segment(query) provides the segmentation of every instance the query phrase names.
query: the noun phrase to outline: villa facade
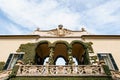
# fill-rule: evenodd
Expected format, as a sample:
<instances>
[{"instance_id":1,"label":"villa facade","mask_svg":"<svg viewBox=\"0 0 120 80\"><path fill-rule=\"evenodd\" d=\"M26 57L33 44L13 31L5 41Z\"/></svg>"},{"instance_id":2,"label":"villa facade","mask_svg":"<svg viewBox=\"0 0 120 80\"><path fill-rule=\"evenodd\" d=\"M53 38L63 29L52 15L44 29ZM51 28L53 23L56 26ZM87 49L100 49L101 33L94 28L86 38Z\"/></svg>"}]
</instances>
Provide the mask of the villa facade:
<instances>
[{"instance_id":1,"label":"villa facade","mask_svg":"<svg viewBox=\"0 0 120 80\"><path fill-rule=\"evenodd\" d=\"M80 77L87 76L104 77L108 78L108 80L113 78L116 79L120 79L120 71L119 73L120 67L120 61L120 35L98 35L92 34L88 32L83 28L80 29L82 30L75 31L64 28L63 25L57 25L59 26L55 29L49 30L43 30L37 29L32 33L28 35L0 35L0 52L1 50L0 57L0 61L5 63L3 67L3 69L0 74L0 79L7 78L12 78L13 75L17 77L28 76L46 77L51 76L61 76ZM56 64L62 61L57 59L61 59L59 58L63 59L62 63L64 63L60 65ZM17 67L17 71L15 73L14 71L15 67ZM6 73L6 76L2 75Z\"/></svg>"}]
</instances>

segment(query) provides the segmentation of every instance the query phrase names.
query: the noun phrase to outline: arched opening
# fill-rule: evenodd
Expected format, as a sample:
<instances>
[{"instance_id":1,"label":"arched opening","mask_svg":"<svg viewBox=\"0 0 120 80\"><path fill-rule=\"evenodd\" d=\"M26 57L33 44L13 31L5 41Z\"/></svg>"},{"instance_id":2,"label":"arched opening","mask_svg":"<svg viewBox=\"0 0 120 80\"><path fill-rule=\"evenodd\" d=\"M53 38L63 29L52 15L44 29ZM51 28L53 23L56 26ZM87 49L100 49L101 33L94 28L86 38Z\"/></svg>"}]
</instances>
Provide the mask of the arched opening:
<instances>
[{"instance_id":1,"label":"arched opening","mask_svg":"<svg viewBox=\"0 0 120 80\"><path fill-rule=\"evenodd\" d=\"M48 42L47 41L45 42L40 42L36 48L35 53L36 51L35 61L37 65L43 65L45 61L46 57L50 56L49 55L49 50L50 50L48 46Z\"/></svg>"},{"instance_id":2,"label":"arched opening","mask_svg":"<svg viewBox=\"0 0 120 80\"><path fill-rule=\"evenodd\" d=\"M78 65L78 62L76 58L74 56L73 58L74 63L75 61L75 65Z\"/></svg>"},{"instance_id":3,"label":"arched opening","mask_svg":"<svg viewBox=\"0 0 120 80\"><path fill-rule=\"evenodd\" d=\"M47 61L48 63L49 57L46 57L44 60L43 66L44 65L46 64Z\"/></svg>"},{"instance_id":4,"label":"arched opening","mask_svg":"<svg viewBox=\"0 0 120 80\"><path fill-rule=\"evenodd\" d=\"M46 57L49 57L50 55L50 50L53 49L53 55L52 60L53 58L53 63L51 63L55 65L60 63L58 63L59 58L58 60L58 58L62 57L64 59L66 66L69 62L69 59L68 58L70 54L69 55L69 50L72 49L71 52L72 50L71 56L73 56L73 61L74 61L76 65L80 65L89 64L88 53L86 50L87 50L85 45L84 45L85 43L79 41L75 42L76 41L71 42L71 44L66 43L68 42L61 41L57 41L50 45L49 42L45 41L46 42L40 42L37 46L35 50L36 54L35 59L36 64L38 65L42 65L46 63ZM48 62L48 59L47 60ZM57 63L56 62L57 60Z\"/></svg>"},{"instance_id":5,"label":"arched opening","mask_svg":"<svg viewBox=\"0 0 120 80\"><path fill-rule=\"evenodd\" d=\"M87 53L88 54L86 50L87 50L85 45L86 44L80 41L73 41L71 42L72 50L72 54L73 56L76 60L79 66L80 65L89 64L89 61L87 57L88 57Z\"/></svg>"},{"instance_id":6,"label":"arched opening","mask_svg":"<svg viewBox=\"0 0 120 80\"><path fill-rule=\"evenodd\" d=\"M57 65L65 65L66 63L63 57L59 57L59 59L58 57L55 63Z\"/></svg>"},{"instance_id":7,"label":"arched opening","mask_svg":"<svg viewBox=\"0 0 120 80\"><path fill-rule=\"evenodd\" d=\"M68 48L65 44L61 43L57 43L55 46L54 51L54 63L55 65L57 60L60 56L61 57L65 60L66 64L68 61Z\"/></svg>"}]
</instances>

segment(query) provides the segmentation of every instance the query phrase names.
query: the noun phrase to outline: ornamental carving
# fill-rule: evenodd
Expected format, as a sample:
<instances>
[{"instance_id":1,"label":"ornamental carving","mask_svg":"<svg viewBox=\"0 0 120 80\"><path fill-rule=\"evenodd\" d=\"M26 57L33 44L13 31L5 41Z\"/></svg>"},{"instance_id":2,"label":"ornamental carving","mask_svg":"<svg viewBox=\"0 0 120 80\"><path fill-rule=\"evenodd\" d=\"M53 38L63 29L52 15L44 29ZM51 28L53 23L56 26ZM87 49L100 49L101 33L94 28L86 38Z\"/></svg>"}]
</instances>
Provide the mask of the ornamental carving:
<instances>
[{"instance_id":1,"label":"ornamental carving","mask_svg":"<svg viewBox=\"0 0 120 80\"><path fill-rule=\"evenodd\" d=\"M89 65L73 65L75 66L69 65L63 65L59 66L55 65L46 65L48 66L42 65L21 65L21 67L20 65L17 73L17 76L54 76L52 75L57 76L84 76L88 75L95 76L99 76L97 75L101 76L105 75L105 72L104 72L102 67L101 66Z\"/></svg>"},{"instance_id":2,"label":"ornamental carving","mask_svg":"<svg viewBox=\"0 0 120 80\"><path fill-rule=\"evenodd\" d=\"M56 29L51 30L47 33L61 37L63 37L63 36L71 34L71 31L67 29L65 29L64 30L63 25L58 25L58 28Z\"/></svg>"}]
</instances>

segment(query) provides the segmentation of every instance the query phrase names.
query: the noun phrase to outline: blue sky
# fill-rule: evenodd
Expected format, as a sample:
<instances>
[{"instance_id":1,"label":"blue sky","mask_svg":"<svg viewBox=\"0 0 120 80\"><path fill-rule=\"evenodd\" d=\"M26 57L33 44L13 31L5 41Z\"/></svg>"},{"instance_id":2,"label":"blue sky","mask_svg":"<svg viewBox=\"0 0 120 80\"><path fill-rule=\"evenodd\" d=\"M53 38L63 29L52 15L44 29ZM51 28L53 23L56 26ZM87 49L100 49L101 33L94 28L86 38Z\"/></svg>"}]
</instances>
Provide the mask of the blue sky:
<instances>
[{"instance_id":1,"label":"blue sky","mask_svg":"<svg viewBox=\"0 0 120 80\"><path fill-rule=\"evenodd\" d=\"M59 24L63 24L65 28L67 28L73 30L79 30L83 27L85 27L88 32L96 34L118 34L119 36L120 32L120 0L0 0L0 33L1 35L12 34L27 34L31 33L38 27L42 30L47 30L57 28L57 27Z\"/></svg>"}]
</instances>

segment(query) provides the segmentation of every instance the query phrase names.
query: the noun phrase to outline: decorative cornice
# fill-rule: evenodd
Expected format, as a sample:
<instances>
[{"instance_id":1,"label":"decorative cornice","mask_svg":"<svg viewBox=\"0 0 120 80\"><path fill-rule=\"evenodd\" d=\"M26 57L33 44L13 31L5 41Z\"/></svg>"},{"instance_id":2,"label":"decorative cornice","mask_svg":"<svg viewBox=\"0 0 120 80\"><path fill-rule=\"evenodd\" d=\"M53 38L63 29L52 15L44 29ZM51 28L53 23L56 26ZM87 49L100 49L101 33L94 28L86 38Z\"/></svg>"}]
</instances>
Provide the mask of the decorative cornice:
<instances>
[{"instance_id":1,"label":"decorative cornice","mask_svg":"<svg viewBox=\"0 0 120 80\"><path fill-rule=\"evenodd\" d=\"M84 38L91 39L120 39L120 35L82 35L81 38L86 39Z\"/></svg>"},{"instance_id":2,"label":"decorative cornice","mask_svg":"<svg viewBox=\"0 0 120 80\"><path fill-rule=\"evenodd\" d=\"M56 29L51 30L47 33L50 34L55 35L59 37L65 37L63 36L67 35L71 34L71 30L70 30L63 28L63 25L58 25L58 28Z\"/></svg>"},{"instance_id":3,"label":"decorative cornice","mask_svg":"<svg viewBox=\"0 0 120 80\"><path fill-rule=\"evenodd\" d=\"M41 36L37 35L0 35L0 39L25 39L23 38L27 39L26 38L32 39L35 38L39 38Z\"/></svg>"}]
</instances>

